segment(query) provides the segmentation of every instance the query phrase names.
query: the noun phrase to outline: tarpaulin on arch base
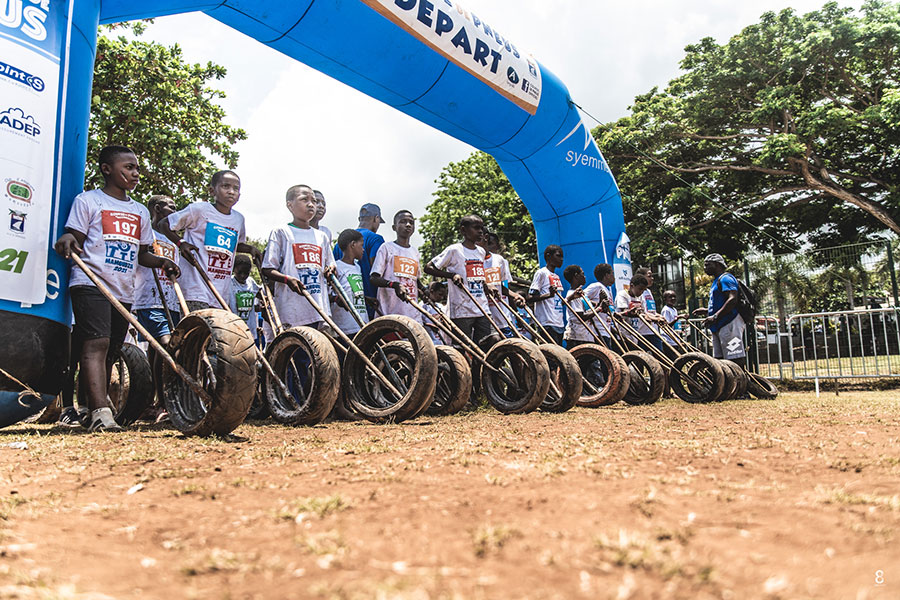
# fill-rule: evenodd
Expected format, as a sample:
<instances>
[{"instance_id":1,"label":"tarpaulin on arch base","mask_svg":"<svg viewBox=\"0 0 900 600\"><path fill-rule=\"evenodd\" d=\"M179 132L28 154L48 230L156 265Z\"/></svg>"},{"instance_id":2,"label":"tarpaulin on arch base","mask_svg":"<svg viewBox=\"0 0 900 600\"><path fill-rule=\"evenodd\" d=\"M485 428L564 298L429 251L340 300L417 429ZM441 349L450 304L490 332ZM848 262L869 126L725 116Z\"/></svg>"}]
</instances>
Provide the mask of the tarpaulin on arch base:
<instances>
[{"instance_id":1,"label":"tarpaulin on arch base","mask_svg":"<svg viewBox=\"0 0 900 600\"><path fill-rule=\"evenodd\" d=\"M48 396L58 393L65 365L71 316L67 293L67 266L49 248L61 233L72 199L82 189L97 25L198 10L431 126L494 156L532 215L540 248L555 242L564 247L567 264L582 264L589 278L596 262L611 262L624 224L620 195L612 175L561 81L503 33L502 23L487 23L451 0L230 0L223 2L187 0L4 0L0 14L0 189L5 207L0 216L10 221L0 228L0 306L6 326L0 329L0 365L22 381ZM6 380L4 389L20 391L20 387Z\"/></svg>"}]
</instances>

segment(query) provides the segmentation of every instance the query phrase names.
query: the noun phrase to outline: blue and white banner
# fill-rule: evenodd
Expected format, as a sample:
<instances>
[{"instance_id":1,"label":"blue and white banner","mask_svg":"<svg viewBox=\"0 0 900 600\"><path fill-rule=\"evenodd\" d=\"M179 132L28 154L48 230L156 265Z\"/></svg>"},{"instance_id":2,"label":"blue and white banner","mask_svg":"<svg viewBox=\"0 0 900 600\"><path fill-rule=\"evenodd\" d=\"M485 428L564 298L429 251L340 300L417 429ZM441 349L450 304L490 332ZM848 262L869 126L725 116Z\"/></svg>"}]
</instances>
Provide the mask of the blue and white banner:
<instances>
[{"instance_id":1,"label":"blue and white banner","mask_svg":"<svg viewBox=\"0 0 900 600\"><path fill-rule=\"evenodd\" d=\"M630 239L625 232L622 232L616 246L613 262L613 268L615 276L615 286L617 294L624 290L628 290L630 286L630 281L633 275L632 269L630 249Z\"/></svg>"},{"instance_id":2,"label":"blue and white banner","mask_svg":"<svg viewBox=\"0 0 900 600\"><path fill-rule=\"evenodd\" d=\"M474 75L499 93L530 114L534 115L540 102L542 82L540 66L534 58L522 52L499 32L474 14L451 0L363 0L366 4L451 61Z\"/></svg>"},{"instance_id":3,"label":"blue and white banner","mask_svg":"<svg viewBox=\"0 0 900 600\"><path fill-rule=\"evenodd\" d=\"M65 32L66 5L58 0L4 0L0 5L0 298L27 304L41 304L46 300L48 282L46 270L54 193L54 170L56 154L60 60Z\"/></svg>"}]
</instances>

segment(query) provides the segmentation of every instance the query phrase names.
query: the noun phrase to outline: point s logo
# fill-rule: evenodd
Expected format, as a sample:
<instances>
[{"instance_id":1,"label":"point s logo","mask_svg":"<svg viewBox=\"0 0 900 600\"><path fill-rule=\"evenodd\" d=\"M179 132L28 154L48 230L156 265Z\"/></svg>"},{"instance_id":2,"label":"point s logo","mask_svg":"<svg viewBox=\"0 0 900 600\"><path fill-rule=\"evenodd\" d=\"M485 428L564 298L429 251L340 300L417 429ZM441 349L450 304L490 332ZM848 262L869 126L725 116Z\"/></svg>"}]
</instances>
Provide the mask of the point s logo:
<instances>
[{"instance_id":1,"label":"point s logo","mask_svg":"<svg viewBox=\"0 0 900 600\"><path fill-rule=\"evenodd\" d=\"M583 129L584 135L584 146L577 150L568 150L565 157L566 161L570 166L575 167L580 165L596 169L601 171L610 172L609 168L599 152L590 133L583 121L579 120L578 124L561 140L555 145L558 147L571 138L581 129ZM592 146L596 151L596 156L588 150Z\"/></svg>"},{"instance_id":2,"label":"point s logo","mask_svg":"<svg viewBox=\"0 0 900 600\"><path fill-rule=\"evenodd\" d=\"M41 134L40 128L32 116L26 115L22 109L18 108L10 108L0 113L0 129L6 129L11 130L14 134L29 138L33 140Z\"/></svg>"},{"instance_id":3,"label":"point s logo","mask_svg":"<svg viewBox=\"0 0 900 600\"><path fill-rule=\"evenodd\" d=\"M35 41L44 41L47 37L47 30L45 25L50 9L50 0L5 0L0 4L3 8L0 12L0 26L18 30Z\"/></svg>"},{"instance_id":4,"label":"point s logo","mask_svg":"<svg viewBox=\"0 0 900 600\"><path fill-rule=\"evenodd\" d=\"M45 88L45 83L43 79L20 69L10 64L0 61L0 76L5 77L22 84L26 85L34 90L38 92L43 92Z\"/></svg>"}]
</instances>

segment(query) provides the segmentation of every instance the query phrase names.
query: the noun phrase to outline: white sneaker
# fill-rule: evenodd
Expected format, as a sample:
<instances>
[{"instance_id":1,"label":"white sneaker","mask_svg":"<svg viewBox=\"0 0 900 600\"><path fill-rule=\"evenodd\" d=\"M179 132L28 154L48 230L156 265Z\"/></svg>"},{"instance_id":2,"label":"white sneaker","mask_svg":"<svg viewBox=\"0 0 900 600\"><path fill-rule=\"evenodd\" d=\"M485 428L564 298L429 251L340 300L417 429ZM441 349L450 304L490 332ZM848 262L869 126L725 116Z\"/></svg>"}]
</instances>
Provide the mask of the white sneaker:
<instances>
[{"instance_id":1,"label":"white sneaker","mask_svg":"<svg viewBox=\"0 0 900 600\"><path fill-rule=\"evenodd\" d=\"M117 424L113 417L111 409L107 407L93 410L91 416L91 424L89 428L89 432L120 432L125 430L121 426Z\"/></svg>"}]
</instances>

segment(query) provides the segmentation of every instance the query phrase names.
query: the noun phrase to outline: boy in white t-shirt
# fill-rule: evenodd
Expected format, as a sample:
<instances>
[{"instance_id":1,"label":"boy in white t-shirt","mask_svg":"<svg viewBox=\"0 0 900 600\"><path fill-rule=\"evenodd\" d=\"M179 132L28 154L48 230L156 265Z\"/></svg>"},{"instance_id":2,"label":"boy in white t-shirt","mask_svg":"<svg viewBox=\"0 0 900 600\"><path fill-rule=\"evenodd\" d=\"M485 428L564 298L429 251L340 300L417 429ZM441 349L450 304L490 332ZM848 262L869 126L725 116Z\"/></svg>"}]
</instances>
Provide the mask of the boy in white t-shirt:
<instances>
[{"instance_id":1,"label":"boy in white t-shirt","mask_svg":"<svg viewBox=\"0 0 900 600\"><path fill-rule=\"evenodd\" d=\"M599 322L595 317L589 324L594 328L607 347L612 348L612 336L614 331L610 311L612 303L609 289L615 284L615 274L612 266L607 263L600 263L594 267L594 276L596 281L585 288L585 295L592 304L600 318Z\"/></svg>"},{"instance_id":2,"label":"boy in white t-shirt","mask_svg":"<svg viewBox=\"0 0 900 600\"><path fill-rule=\"evenodd\" d=\"M463 240L448 247L426 265L425 272L433 276L450 279L454 285L449 285L449 317L469 338L477 342L492 332L491 323L485 315L489 310L484 284L485 280L484 267L485 250L477 245L482 237L484 225L482 219L475 215L467 215L460 220L459 227ZM472 297L465 293L464 286Z\"/></svg>"},{"instance_id":3,"label":"boy in white t-shirt","mask_svg":"<svg viewBox=\"0 0 900 600\"><path fill-rule=\"evenodd\" d=\"M284 327L309 326L322 330L326 325L319 313L300 292L304 288L323 311L330 316L330 306L327 282L328 275L335 273L335 261L324 232L310 227L310 220L314 218L316 211L316 203L313 190L307 185L297 185L288 189L286 196L286 205L293 217L292 222L271 232L262 265L263 276L274 282L274 302Z\"/></svg>"},{"instance_id":4,"label":"boy in white t-shirt","mask_svg":"<svg viewBox=\"0 0 900 600\"><path fill-rule=\"evenodd\" d=\"M351 337L361 329L360 321L364 324L369 321L364 291L361 268L358 263L364 253L364 237L360 231L353 229L345 229L338 237L337 242L342 254L341 258L336 261L336 278L343 291L343 298L349 301L359 320L345 308L344 302L334 294L332 289L331 303L332 317L338 327L346 334Z\"/></svg>"},{"instance_id":5,"label":"boy in white t-shirt","mask_svg":"<svg viewBox=\"0 0 900 600\"><path fill-rule=\"evenodd\" d=\"M182 317L172 281L159 269L157 275L164 295L161 299L152 269L138 265L135 281L135 294L132 310L140 322L154 338L164 345L168 344L171 332L164 305L168 308L175 325ZM169 259L179 265L178 247L156 230L161 222L177 210L173 200L167 196L155 195L148 200L148 209L150 214L154 240L150 250L155 254ZM148 353L148 357L153 365L153 350L151 346Z\"/></svg>"},{"instance_id":6,"label":"boy in white t-shirt","mask_svg":"<svg viewBox=\"0 0 900 600\"><path fill-rule=\"evenodd\" d=\"M392 227L397 236L395 242L386 242L379 247L372 265L370 275L370 284L377 289L378 311L380 315L403 315L422 323L422 316L408 301L418 301L418 294L420 270L420 260L418 251L410 245L410 238L415 230L415 218L409 210L401 210L395 214Z\"/></svg>"},{"instance_id":7,"label":"boy in white t-shirt","mask_svg":"<svg viewBox=\"0 0 900 600\"><path fill-rule=\"evenodd\" d=\"M509 290L509 280L512 279L508 261L500 254L502 247L499 237L496 233L485 231L483 235L483 240L479 245L485 249L485 284L487 288L491 317L506 337L511 338L515 335L509 325L518 326L514 315L498 301L505 295L507 302L517 305L525 303L521 296Z\"/></svg>"},{"instance_id":8,"label":"boy in white t-shirt","mask_svg":"<svg viewBox=\"0 0 900 600\"><path fill-rule=\"evenodd\" d=\"M680 335L682 327L681 321L681 317L678 313L676 306L677 300L677 296L675 290L666 290L663 294L663 299L664 305L661 311L661 316L672 328L677 335ZM675 356L675 351L668 346L675 346L676 342L664 331L660 333L668 345L664 345L664 350L667 355L674 360Z\"/></svg>"},{"instance_id":9,"label":"boy in white t-shirt","mask_svg":"<svg viewBox=\"0 0 900 600\"><path fill-rule=\"evenodd\" d=\"M129 310L134 296L136 265L163 269L168 276L175 278L180 274L179 268L172 260L152 254L149 248L153 241L150 215L146 208L129 197L127 193L135 188L139 179L138 159L128 147L109 146L100 151L99 166L106 185L100 190L87 191L76 196L66 223L66 232L55 242L54 249L64 258L69 259L73 253L78 254L117 299ZM111 304L81 269L73 268L69 284L77 337L81 340L79 389L84 388L90 415L90 431L121 431L121 427L115 422L107 392L111 368L117 359L128 330L128 321Z\"/></svg>"},{"instance_id":10,"label":"boy in white t-shirt","mask_svg":"<svg viewBox=\"0 0 900 600\"><path fill-rule=\"evenodd\" d=\"M235 254L239 252L250 254L257 261L261 259L261 252L255 247L247 243L243 216L232 208L240 198L241 183L237 174L229 170L215 172L212 177L210 187L214 203L194 202L160 222L159 231L177 245L182 255L191 266L184 269L184 275L180 284L190 311L213 307L220 308L218 300L206 284L197 269L203 268L220 296L227 299L231 291L231 282ZM183 238L178 237L178 231L183 231Z\"/></svg>"},{"instance_id":11,"label":"boy in white t-shirt","mask_svg":"<svg viewBox=\"0 0 900 600\"><path fill-rule=\"evenodd\" d=\"M656 304L651 289L654 283L652 271L649 267L639 267L634 274L642 275L648 280L648 287L644 290L643 297L644 304L647 319L651 321L658 321L662 320L657 310ZM662 352L663 346L658 327L650 327L640 321L641 326L639 329L640 333L655 347Z\"/></svg>"},{"instance_id":12,"label":"boy in white t-shirt","mask_svg":"<svg viewBox=\"0 0 900 600\"><path fill-rule=\"evenodd\" d=\"M448 294L448 286L446 282L438 281L433 281L427 289L428 297L434 305L428 303L425 307L426 312L432 315L437 315L439 310L443 314L445 311ZM452 338L445 333L440 329L429 319L423 319L423 322L433 341L436 345L445 344L452 344Z\"/></svg>"},{"instance_id":13,"label":"boy in white t-shirt","mask_svg":"<svg viewBox=\"0 0 900 600\"><path fill-rule=\"evenodd\" d=\"M555 343L562 345L565 326L563 305L561 299L555 294L557 290L563 290L560 278L554 271L562 266L564 257L562 248L557 245L548 245L544 251L545 266L536 271L526 299L527 303L534 305L534 313L539 323L548 331Z\"/></svg>"},{"instance_id":14,"label":"boy in white t-shirt","mask_svg":"<svg viewBox=\"0 0 900 600\"><path fill-rule=\"evenodd\" d=\"M258 338L258 313L256 309L257 296L260 289L258 284L250 275L252 268L251 258L245 254L239 254L235 257L230 296L227 297L230 310L246 322L255 342Z\"/></svg>"},{"instance_id":15,"label":"boy in white t-shirt","mask_svg":"<svg viewBox=\"0 0 900 600\"><path fill-rule=\"evenodd\" d=\"M576 311L577 315L567 307L567 324L564 336L566 348L570 349L582 344L595 342L592 334L583 323L587 323L589 327L594 319L583 287L587 281L582 268L577 265L570 265L565 268L563 275L570 285L570 289L567 294L566 301Z\"/></svg>"},{"instance_id":16,"label":"boy in white t-shirt","mask_svg":"<svg viewBox=\"0 0 900 600\"><path fill-rule=\"evenodd\" d=\"M316 200L316 204L317 208L315 217L310 222L310 226L321 231L326 234L329 247L333 247L334 243L333 234L329 228L320 224L321 219L325 216L327 207L325 198L322 192L318 190L314 190L314 196Z\"/></svg>"},{"instance_id":17,"label":"boy in white t-shirt","mask_svg":"<svg viewBox=\"0 0 900 600\"><path fill-rule=\"evenodd\" d=\"M627 319L630 326L643 336L640 327L642 322L637 315L646 315L646 308L644 303L643 294L648 285L647 279L642 275L634 275L631 279L628 289L619 292L616 297L616 309L615 318L623 320ZM633 350L646 350L645 345L640 344L630 330L623 330L622 334Z\"/></svg>"}]
</instances>

